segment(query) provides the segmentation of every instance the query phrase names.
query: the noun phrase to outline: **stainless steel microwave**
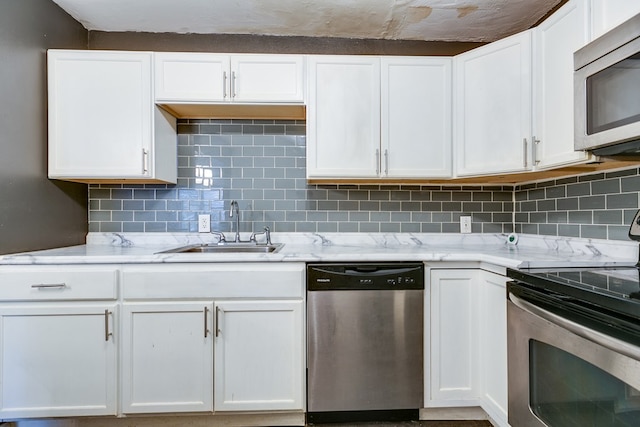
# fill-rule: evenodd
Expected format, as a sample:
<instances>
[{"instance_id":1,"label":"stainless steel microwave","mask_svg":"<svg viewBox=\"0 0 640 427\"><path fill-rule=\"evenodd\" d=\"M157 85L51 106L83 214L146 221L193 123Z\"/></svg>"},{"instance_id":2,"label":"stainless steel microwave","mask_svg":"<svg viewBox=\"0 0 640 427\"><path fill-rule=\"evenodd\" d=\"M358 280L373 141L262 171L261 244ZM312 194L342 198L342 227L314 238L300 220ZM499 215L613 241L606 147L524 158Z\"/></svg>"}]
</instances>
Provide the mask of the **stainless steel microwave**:
<instances>
[{"instance_id":1,"label":"stainless steel microwave","mask_svg":"<svg viewBox=\"0 0 640 427\"><path fill-rule=\"evenodd\" d=\"M640 155L640 13L634 17L578 50L574 55L575 133L574 149L579 150L588 150L597 155L607 156L618 155Z\"/></svg>"}]
</instances>

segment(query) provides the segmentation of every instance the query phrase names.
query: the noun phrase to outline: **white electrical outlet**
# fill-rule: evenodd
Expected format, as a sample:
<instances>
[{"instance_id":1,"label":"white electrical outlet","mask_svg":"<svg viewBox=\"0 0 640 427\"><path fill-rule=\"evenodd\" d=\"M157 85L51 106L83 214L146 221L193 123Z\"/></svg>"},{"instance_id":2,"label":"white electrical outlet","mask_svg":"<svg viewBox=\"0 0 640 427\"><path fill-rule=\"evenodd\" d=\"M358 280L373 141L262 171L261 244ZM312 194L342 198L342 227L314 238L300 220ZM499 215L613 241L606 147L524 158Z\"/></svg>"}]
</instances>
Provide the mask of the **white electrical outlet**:
<instances>
[{"instance_id":1,"label":"white electrical outlet","mask_svg":"<svg viewBox=\"0 0 640 427\"><path fill-rule=\"evenodd\" d=\"M211 231L210 224L210 215L203 214L199 214L201 215L198 215L198 232L204 233L206 232L207 233Z\"/></svg>"},{"instance_id":2,"label":"white electrical outlet","mask_svg":"<svg viewBox=\"0 0 640 427\"><path fill-rule=\"evenodd\" d=\"M471 216L461 216L460 219L460 233L467 234L472 232L471 227Z\"/></svg>"}]
</instances>

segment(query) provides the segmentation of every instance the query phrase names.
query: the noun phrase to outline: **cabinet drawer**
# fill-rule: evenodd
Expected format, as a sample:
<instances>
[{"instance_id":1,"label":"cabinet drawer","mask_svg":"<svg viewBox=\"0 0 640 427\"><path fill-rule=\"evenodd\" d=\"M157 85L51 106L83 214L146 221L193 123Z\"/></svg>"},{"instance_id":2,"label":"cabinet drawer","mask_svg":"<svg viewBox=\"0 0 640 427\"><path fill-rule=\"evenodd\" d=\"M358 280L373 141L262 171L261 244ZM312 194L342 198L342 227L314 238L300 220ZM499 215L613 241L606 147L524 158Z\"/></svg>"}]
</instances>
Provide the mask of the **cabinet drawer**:
<instances>
[{"instance_id":1,"label":"cabinet drawer","mask_svg":"<svg viewBox=\"0 0 640 427\"><path fill-rule=\"evenodd\" d=\"M0 268L0 301L23 300L94 300L117 299L118 270L114 268L81 268L65 269L57 267L6 267Z\"/></svg>"}]
</instances>

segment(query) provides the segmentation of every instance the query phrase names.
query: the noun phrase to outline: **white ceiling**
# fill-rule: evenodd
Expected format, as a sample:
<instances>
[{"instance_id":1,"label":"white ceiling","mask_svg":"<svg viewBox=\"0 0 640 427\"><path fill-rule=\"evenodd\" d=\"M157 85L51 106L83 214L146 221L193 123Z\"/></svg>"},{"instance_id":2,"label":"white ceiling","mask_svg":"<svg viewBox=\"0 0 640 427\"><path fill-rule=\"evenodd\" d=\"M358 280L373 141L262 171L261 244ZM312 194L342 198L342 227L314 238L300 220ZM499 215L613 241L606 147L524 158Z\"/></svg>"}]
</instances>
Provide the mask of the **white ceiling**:
<instances>
[{"instance_id":1,"label":"white ceiling","mask_svg":"<svg viewBox=\"0 0 640 427\"><path fill-rule=\"evenodd\" d=\"M561 0L295 0L53 0L89 30L116 32L124 31L217 34L243 34L381 39L443 41L467 41L482 42L493 41L531 27Z\"/></svg>"}]
</instances>

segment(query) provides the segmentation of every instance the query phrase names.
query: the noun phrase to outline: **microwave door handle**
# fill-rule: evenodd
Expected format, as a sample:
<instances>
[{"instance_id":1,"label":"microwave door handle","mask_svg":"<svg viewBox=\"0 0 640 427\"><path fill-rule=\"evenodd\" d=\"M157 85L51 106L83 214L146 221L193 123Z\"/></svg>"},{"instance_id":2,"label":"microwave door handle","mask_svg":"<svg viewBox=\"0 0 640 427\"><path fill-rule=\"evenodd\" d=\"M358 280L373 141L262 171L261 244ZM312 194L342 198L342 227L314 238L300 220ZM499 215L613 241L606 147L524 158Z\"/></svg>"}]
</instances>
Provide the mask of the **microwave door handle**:
<instances>
[{"instance_id":1,"label":"microwave door handle","mask_svg":"<svg viewBox=\"0 0 640 427\"><path fill-rule=\"evenodd\" d=\"M509 300L519 308L532 315L543 319L552 323L581 337L596 343L612 351L632 358L636 360L640 360L640 349L623 341L609 336L552 313L518 297L509 292Z\"/></svg>"}]
</instances>

